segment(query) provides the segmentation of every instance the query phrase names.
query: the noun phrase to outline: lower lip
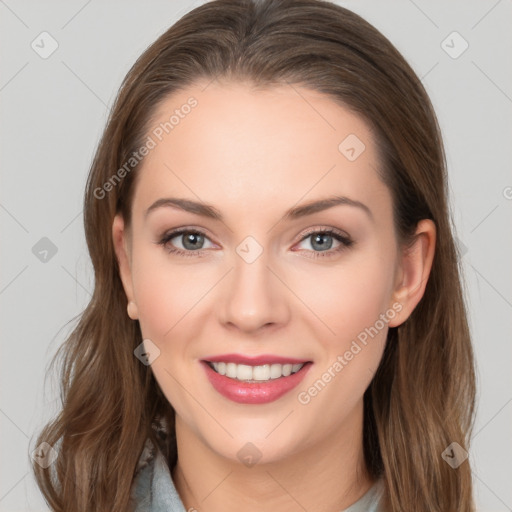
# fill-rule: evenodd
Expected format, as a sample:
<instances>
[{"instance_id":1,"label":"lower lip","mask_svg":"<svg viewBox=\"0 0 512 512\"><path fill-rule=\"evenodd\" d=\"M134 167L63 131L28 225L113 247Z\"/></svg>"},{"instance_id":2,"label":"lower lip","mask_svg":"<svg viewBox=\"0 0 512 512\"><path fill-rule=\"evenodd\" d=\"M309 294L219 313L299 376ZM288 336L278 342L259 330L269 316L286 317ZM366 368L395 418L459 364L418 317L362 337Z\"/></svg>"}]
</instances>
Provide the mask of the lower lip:
<instances>
[{"instance_id":1,"label":"lower lip","mask_svg":"<svg viewBox=\"0 0 512 512\"><path fill-rule=\"evenodd\" d=\"M237 403L252 404L259 404L268 403L276 400L290 391L294 388L302 381L312 364L311 362L305 363L303 367L297 372L289 376L258 382L244 382L221 375L212 369L206 361L200 361L205 369L207 377L214 388L223 396Z\"/></svg>"}]
</instances>

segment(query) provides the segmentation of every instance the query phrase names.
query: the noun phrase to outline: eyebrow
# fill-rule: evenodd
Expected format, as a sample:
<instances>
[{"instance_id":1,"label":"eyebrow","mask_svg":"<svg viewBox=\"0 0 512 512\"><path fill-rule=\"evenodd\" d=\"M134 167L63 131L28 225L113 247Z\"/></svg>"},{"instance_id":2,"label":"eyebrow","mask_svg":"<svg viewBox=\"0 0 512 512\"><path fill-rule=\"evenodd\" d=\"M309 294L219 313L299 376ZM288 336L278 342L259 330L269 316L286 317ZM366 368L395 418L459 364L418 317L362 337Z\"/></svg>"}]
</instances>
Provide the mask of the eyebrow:
<instances>
[{"instance_id":1,"label":"eyebrow","mask_svg":"<svg viewBox=\"0 0 512 512\"><path fill-rule=\"evenodd\" d=\"M369 207L359 201L343 196L333 196L322 199L311 201L302 205L293 207L285 212L283 220L295 220L340 205L346 205L358 208L364 211L373 222L374 220L373 214ZM181 210L201 216L224 222L223 216L214 206L204 203L182 198L169 197L156 200L144 213L145 219L153 211L159 208L165 207L169 207Z\"/></svg>"}]
</instances>

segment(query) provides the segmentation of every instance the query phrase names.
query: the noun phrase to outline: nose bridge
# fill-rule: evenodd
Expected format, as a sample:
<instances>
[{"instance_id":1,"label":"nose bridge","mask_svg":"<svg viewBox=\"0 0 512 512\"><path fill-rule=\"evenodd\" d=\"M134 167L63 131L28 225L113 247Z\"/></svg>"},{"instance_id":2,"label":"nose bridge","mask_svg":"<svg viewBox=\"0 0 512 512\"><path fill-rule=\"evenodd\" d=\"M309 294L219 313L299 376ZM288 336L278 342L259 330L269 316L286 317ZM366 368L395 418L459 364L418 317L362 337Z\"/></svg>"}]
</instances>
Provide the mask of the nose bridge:
<instances>
[{"instance_id":1,"label":"nose bridge","mask_svg":"<svg viewBox=\"0 0 512 512\"><path fill-rule=\"evenodd\" d=\"M226 282L227 290L225 295L224 314L224 321L235 325L244 330L254 330L266 324L283 322L286 318L287 312L285 287L274 274L269 253L254 237L247 236L236 248L233 260L233 269Z\"/></svg>"}]
</instances>

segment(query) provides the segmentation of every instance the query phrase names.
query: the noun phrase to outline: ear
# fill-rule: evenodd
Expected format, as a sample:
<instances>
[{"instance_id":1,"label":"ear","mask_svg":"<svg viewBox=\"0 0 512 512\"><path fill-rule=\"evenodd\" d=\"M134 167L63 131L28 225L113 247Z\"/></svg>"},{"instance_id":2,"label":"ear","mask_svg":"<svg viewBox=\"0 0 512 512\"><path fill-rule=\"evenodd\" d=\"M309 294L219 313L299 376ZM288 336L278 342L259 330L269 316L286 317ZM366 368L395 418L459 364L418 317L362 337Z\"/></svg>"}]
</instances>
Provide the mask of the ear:
<instances>
[{"instance_id":1,"label":"ear","mask_svg":"<svg viewBox=\"0 0 512 512\"><path fill-rule=\"evenodd\" d=\"M423 296L430 273L434 256L436 240L436 227L434 222L429 219L423 219L418 223L415 235L415 240L412 246L403 249L397 274L393 296L394 302L398 302L402 307L399 314L387 324L391 327L395 327L404 322L410 315Z\"/></svg>"},{"instance_id":2,"label":"ear","mask_svg":"<svg viewBox=\"0 0 512 512\"><path fill-rule=\"evenodd\" d=\"M125 228L124 220L120 213L115 215L112 227L112 233L114 248L119 266L121 280L127 297L128 303L127 311L130 318L134 320L138 319L138 315L137 308L133 292L133 287L131 267L131 253L130 249L131 241L129 234Z\"/></svg>"}]
</instances>

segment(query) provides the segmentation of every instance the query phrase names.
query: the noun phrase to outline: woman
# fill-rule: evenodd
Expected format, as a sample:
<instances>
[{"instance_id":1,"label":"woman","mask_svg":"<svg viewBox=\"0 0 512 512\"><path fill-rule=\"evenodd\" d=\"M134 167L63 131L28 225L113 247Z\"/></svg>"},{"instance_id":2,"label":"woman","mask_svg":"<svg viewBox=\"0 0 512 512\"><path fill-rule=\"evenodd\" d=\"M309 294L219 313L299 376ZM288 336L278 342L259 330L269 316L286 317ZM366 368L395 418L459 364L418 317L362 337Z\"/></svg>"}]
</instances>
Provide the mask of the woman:
<instances>
[{"instance_id":1,"label":"woman","mask_svg":"<svg viewBox=\"0 0 512 512\"><path fill-rule=\"evenodd\" d=\"M197 510L434 511L474 511L470 466L466 456L473 422L475 391L473 356L448 205L444 150L435 114L420 80L389 41L359 16L332 3L315 0L215 0L189 12L143 53L124 80L91 168L84 203L85 232L95 273L94 295L66 345L62 382L64 401L61 414L45 428L38 438L60 453L46 468L34 463L35 477L53 511Z\"/></svg>"}]
</instances>

